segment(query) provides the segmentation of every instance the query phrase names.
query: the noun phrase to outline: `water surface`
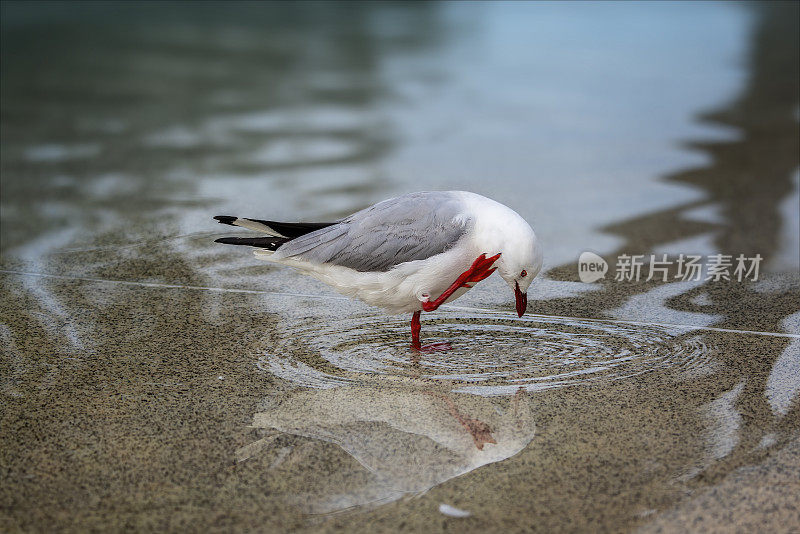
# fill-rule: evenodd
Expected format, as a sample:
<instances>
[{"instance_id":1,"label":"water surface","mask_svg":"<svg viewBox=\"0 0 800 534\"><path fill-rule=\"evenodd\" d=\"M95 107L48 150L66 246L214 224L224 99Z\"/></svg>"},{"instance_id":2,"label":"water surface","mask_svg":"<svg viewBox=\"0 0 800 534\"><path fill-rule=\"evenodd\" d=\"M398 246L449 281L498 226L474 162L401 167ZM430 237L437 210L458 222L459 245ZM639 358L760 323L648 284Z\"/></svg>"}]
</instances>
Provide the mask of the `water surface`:
<instances>
[{"instance_id":1,"label":"water surface","mask_svg":"<svg viewBox=\"0 0 800 534\"><path fill-rule=\"evenodd\" d=\"M0 517L3 530L366 530L569 531L686 529L689 524L799 526L796 482L780 476L797 469L800 260L798 256L798 18L795 4L666 3L282 4L53 4L41 9L7 1L2 8L0 261L2 466L6 475ZM448 352L417 353L408 348L409 321L343 298L317 282L212 241L225 232L210 216L228 214L291 220L331 220L396 194L423 189L467 189L509 204L532 224L544 243L546 268L530 289L530 315L518 320L508 288L493 276L452 305L423 316L423 343L450 343ZM579 282L575 262L586 249L613 261L620 254L759 254L765 259L759 281ZM463 519L441 513L441 504L469 512Z\"/></svg>"}]
</instances>

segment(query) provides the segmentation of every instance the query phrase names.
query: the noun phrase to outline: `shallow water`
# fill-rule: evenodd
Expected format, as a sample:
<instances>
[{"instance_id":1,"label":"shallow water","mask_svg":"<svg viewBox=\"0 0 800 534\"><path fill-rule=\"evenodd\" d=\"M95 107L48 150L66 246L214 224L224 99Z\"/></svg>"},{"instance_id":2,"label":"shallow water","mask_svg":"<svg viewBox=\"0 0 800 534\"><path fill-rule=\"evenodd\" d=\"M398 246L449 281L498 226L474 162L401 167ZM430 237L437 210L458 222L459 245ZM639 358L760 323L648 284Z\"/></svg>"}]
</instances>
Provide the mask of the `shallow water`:
<instances>
[{"instance_id":1,"label":"shallow water","mask_svg":"<svg viewBox=\"0 0 800 534\"><path fill-rule=\"evenodd\" d=\"M800 525L797 471L800 376L800 306L797 13L794 4L501 4L215 5L51 5L46 11L7 1L2 7L0 262L2 466L8 482L0 493L1 530L371 530L561 531L680 530L702 526L785 529ZM419 353L409 347L409 317L391 315L344 298L317 282L212 241L226 232L210 216L227 213L288 220L330 220L396 194L421 189L468 189L507 203L532 223L545 245L545 268L530 290L529 315L518 319L506 284L492 276L455 303L423 316L422 342L450 349ZM758 281L614 281L613 262L622 254L761 254L762 268ZM605 257L612 270L595 284L580 283L575 261L586 249Z\"/></svg>"},{"instance_id":2,"label":"shallow water","mask_svg":"<svg viewBox=\"0 0 800 534\"><path fill-rule=\"evenodd\" d=\"M430 314L425 326L426 344L446 346L443 350L415 354L409 347L408 322L402 319L379 317L372 315L332 319L322 322L316 319L293 325L286 344L275 347L279 355L267 354L259 362L259 368L302 387L332 387L373 381L384 382L400 376L412 376L423 383L446 384L457 392L466 392L484 396L513 395L520 390L533 391L573 385L587 385L595 381L627 379L640 374L660 370L699 370L713 362L712 352L698 335L684 335L691 327L646 326L617 323L547 317L518 319L502 314L461 312L457 314ZM303 355L310 351L319 357L314 366L304 362ZM295 346L303 346L300 357L289 356Z\"/></svg>"}]
</instances>

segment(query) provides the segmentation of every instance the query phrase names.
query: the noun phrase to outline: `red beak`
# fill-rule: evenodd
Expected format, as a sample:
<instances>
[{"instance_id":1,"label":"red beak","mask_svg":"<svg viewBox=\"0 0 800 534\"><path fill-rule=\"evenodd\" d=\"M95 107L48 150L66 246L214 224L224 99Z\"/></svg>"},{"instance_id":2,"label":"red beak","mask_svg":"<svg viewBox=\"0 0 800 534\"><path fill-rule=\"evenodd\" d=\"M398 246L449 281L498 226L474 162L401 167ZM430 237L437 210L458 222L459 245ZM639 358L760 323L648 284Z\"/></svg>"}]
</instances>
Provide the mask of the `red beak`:
<instances>
[{"instance_id":1,"label":"red beak","mask_svg":"<svg viewBox=\"0 0 800 534\"><path fill-rule=\"evenodd\" d=\"M522 317L526 310L527 306L527 293L523 293L520 289L518 283L516 283L515 291L516 305L516 310L519 317Z\"/></svg>"}]
</instances>

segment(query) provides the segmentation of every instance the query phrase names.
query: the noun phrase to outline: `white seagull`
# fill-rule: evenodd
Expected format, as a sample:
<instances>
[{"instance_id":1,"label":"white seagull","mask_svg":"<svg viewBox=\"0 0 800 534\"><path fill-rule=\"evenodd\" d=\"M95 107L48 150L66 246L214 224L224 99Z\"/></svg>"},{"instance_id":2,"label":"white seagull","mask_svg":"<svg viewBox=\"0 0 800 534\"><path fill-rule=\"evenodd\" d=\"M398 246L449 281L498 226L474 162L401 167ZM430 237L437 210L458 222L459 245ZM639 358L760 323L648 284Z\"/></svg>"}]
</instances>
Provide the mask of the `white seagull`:
<instances>
[{"instance_id":1,"label":"white seagull","mask_svg":"<svg viewBox=\"0 0 800 534\"><path fill-rule=\"evenodd\" d=\"M461 191L436 191L411 193L383 201L335 222L317 223L290 223L226 216L213 217L221 223L246 228L267 235L253 238L230 237L220 238L215 242L256 247L255 255L261 259L293 267L331 286L341 293L394 313L413 312L411 327L413 349L422 350L419 339L421 311L432 311L464 294L476 283L488 277L496 270L514 292L517 312L521 318L527 307L527 289L542 267L542 250L533 230L523 218L510 208L478 194Z\"/></svg>"}]
</instances>

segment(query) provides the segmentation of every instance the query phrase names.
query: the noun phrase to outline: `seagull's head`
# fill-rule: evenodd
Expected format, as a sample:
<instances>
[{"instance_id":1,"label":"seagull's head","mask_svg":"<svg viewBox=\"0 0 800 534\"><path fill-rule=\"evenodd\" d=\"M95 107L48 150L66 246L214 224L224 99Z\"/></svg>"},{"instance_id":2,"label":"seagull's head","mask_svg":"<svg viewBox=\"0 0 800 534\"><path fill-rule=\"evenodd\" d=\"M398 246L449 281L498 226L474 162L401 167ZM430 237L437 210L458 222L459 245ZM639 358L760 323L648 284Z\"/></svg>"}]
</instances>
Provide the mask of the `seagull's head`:
<instances>
[{"instance_id":1,"label":"seagull's head","mask_svg":"<svg viewBox=\"0 0 800 534\"><path fill-rule=\"evenodd\" d=\"M501 256L495 265L499 274L514 292L516 303L516 311L521 318L527 307L527 291L533 280L542 268L543 255L541 247L532 228L522 219L522 224L513 225L507 232L504 246L501 251Z\"/></svg>"}]
</instances>

